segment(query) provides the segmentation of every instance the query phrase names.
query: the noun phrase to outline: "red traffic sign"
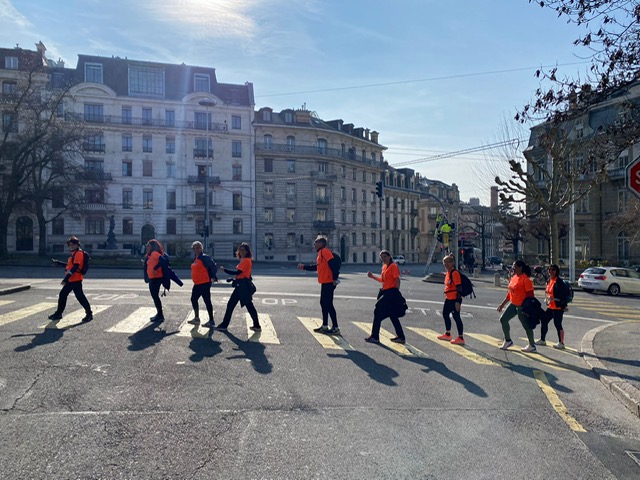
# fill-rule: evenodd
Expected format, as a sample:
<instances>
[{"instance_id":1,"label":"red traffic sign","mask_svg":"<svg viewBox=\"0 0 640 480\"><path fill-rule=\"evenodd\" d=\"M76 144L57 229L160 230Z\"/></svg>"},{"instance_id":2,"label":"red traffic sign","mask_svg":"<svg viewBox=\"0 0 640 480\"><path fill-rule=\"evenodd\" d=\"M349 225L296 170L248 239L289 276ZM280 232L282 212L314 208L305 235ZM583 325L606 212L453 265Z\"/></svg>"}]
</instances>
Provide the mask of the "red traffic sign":
<instances>
[{"instance_id":1,"label":"red traffic sign","mask_svg":"<svg viewBox=\"0 0 640 480\"><path fill-rule=\"evenodd\" d=\"M640 198L640 155L632 163L627 166L626 174L627 180L627 188L633 193Z\"/></svg>"}]
</instances>

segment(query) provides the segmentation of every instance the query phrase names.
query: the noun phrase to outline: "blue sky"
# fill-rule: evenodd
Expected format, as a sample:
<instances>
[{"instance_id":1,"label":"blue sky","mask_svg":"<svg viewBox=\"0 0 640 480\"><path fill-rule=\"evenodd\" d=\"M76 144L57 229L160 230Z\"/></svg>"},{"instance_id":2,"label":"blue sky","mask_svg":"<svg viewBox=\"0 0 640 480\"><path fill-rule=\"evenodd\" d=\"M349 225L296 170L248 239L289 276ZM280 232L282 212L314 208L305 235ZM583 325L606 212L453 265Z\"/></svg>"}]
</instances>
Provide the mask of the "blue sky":
<instances>
[{"instance_id":1,"label":"blue sky","mask_svg":"<svg viewBox=\"0 0 640 480\"><path fill-rule=\"evenodd\" d=\"M341 118L346 122L380 132L380 142L389 148L384 158L392 165L485 145L513 136L502 127L528 101L539 84L533 73L540 65L565 64L560 70L571 77L586 69L572 43L581 31L550 12L524 0L290 0L56 0L0 0L0 46L33 48L40 39L47 47L49 56L75 66L78 54L113 55L141 60L214 66L220 83L254 82L257 107L298 108L303 104L326 120ZM486 154L479 153L408 165L429 178L459 185L463 201L477 196L487 205L492 163Z\"/></svg>"}]
</instances>

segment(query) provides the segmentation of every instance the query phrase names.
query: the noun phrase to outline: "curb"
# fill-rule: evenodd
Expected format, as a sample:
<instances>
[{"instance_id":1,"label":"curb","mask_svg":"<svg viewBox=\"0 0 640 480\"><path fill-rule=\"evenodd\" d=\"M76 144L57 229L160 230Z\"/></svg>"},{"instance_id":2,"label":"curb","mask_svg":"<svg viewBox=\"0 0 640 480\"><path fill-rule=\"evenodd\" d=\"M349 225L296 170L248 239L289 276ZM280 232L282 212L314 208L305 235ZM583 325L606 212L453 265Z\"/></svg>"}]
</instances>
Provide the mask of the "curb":
<instances>
[{"instance_id":1,"label":"curb","mask_svg":"<svg viewBox=\"0 0 640 480\"><path fill-rule=\"evenodd\" d=\"M26 285L22 285L14 287L4 288L6 289L0 289L0 296L18 292L30 289L32 285L28 284Z\"/></svg>"},{"instance_id":2,"label":"curb","mask_svg":"<svg viewBox=\"0 0 640 480\"><path fill-rule=\"evenodd\" d=\"M593 342L597 334L604 330L617 324L618 323L598 327L587 332L584 336L581 342L581 355L583 359L601 381L621 403L635 415L640 417L640 390L629 383L621 379L613 372L605 367L605 366L597 357L593 349Z\"/></svg>"}]
</instances>

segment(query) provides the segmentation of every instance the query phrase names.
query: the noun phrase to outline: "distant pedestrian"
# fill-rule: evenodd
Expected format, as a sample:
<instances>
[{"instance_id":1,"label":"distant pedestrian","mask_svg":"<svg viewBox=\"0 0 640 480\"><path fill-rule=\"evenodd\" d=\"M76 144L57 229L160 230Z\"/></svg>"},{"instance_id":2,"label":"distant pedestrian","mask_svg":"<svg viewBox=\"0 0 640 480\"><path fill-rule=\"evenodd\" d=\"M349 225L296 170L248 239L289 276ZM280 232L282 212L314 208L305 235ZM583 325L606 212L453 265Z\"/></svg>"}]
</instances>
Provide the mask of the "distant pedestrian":
<instances>
[{"instance_id":1,"label":"distant pedestrian","mask_svg":"<svg viewBox=\"0 0 640 480\"><path fill-rule=\"evenodd\" d=\"M318 281L321 285L320 303L322 315L322 325L313 331L333 335L340 335L340 329L338 325L336 310L333 303L334 295L334 291L338 283L339 267L331 251L326 247L327 243L326 238L319 236L314 242L314 247L317 252L317 256L316 263L305 265L301 263L298 264L298 269L308 271L317 271ZM333 324L331 330L328 326L329 316Z\"/></svg>"},{"instance_id":2,"label":"distant pedestrian","mask_svg":"<svg viewBox=\"0 0 640 480\"><path fill-rule=\"evenodd\" d=\"M211 299L211 287L213 283L218 281L216 274L218 268L213 259L204 253L202 243L198 241L194 241L192 245L195 255L194 261L191 266L191 273L193 284L191 298L191 302L194 312L194 318L188 321L189 324L196 325L200 324L198 299L202 298L208 313L208 321L203 326L209 328L214 328L213 309Z\"/></svg>"},{"instance_id":3,"label":"distant pedestrian","mask_svg":"<svg viewBox=\"0 0 640 480\"><path fill-rule=\"evenodd\" d=\"M48 316L49 319L55 321L62 319L62 315L66 307L67 299L70 292L73 291L78 301L85 310L85 315L82 320L83 323L93 320L92 310L88 300L83 292L82 282L84 277L82 272L85 268L85 253L80 247L80 240L75 236L71 236L67 242L71 255L66 264L57 260L53 260L55 264L65 265L65 276L61 282L62 288L59 294L57 309L54 313Z\"/></svg>"},{"instance_id":4,"label":"distant pedestrian","mask_svg":"<svg viewBox=\"0 0 640 480\"><path fill-rule=\"evenodd\" d=\"M241 243L236 252L236 256L240 261L235 270L220 267L225 273L236 276L232 280L234 289L228 301L223 321L216 329L220 331L227 331L235 307L240 302L241 307L245 307L249 313L253 323L251 330L257 331L261 331L257 312L252 300L252 296L255 292L255 287L252 281L252 254L248 243Z\"/></svg>"},{"instance_id":5,"label":"distant pedestrian","mask_svg":"<svg viewBox=\"0 0 640 480\"><path fill-rule=\"evenodd\" d=\"M536 347L534 343L534 335L527 318L523 313L521 308L524 300L528 297L535 297L533 284L530 278L531 274L531 269L523 260L518 260L513 263L513 269L514 273L509 282L507 296L497 309L500 313L508 302L509 305L501 316L500 321L504 335L504 341L500 349L505 350L514 345L510 335L510 330L509 321L517 315L526 333L529 344L520 350L527 353L536 352Z\"/></svg>"},{"instance_id":6,"label":"distant pedestrian","mask_svg":"<svg viewBox=\"0 0 640 480\"><path fill-rule=\"evenodd\" d=\"M364 340L370 343L379 343L379 334L382 321L386 318L390 318L397 336L391 339L392 342L403 344L405 343L405 336L400 322L399 317L404 315L405 311L404 307L405 301L400 292L400 272L389 251L383 249L380 253L380 257L382 261L381 277L376 276L371 272L366 273L368 277L382 283L382 287L379 292L374 311L374 316L371 335Z\"/></svg>"},{"instance_id":7,"label":"distant pedestrian","mask_svg":"<svg viewBox=\"0 0 640 480\"><path fill-rule=\"evenodd\" d=\"M553 264L548 267L549 277L545 293L545 301L547 305L547 309L541 317L541 336L536 345L546 346L546 336L548 332L549 324L552 318L557 332L559 341L552 346L557 349L564 349L564 332L562 324L563 318L563 314L567 307L566 299L568 295L569 290L565 283L559 276L560 270L558 265Z\"/></svg>"},{"instance_id":8,"label":"distant pedestrian","mask_svg":"<svg viewBox=\"0 0 640 480\"><path fill-rule=\"evenodd\" d=\"M148 284L150 293L156 309L156 315L149 319L153 322L162 322L164 319L162 303L160 299L160 288L163 282L163 269L160 265L161 257L164 253L161 243L155 239L150 239L146 245L146 253L144 261L144 270L145 280Z\"/></svg>"},{"instance_id":9,"label":"distant pedestrian","mask_svg":"<svg viewBox=\"0 0 640 480\"><path fill-rule=\"evenodd\" d=\"M465 345L463 333L463 324L460 313L461 309L462 297L461 293L462 289L462 281L460 273L455 268L455 259L452 255L444 256L443 263L446 270L444 282L444 291L445 299L442 313L445 324L445 333L437 337L439 340L448 341L455 345ZM458 336L452 339L451 331L451 316L453 316L456 325Z\"/></svg>"}]
</instances>

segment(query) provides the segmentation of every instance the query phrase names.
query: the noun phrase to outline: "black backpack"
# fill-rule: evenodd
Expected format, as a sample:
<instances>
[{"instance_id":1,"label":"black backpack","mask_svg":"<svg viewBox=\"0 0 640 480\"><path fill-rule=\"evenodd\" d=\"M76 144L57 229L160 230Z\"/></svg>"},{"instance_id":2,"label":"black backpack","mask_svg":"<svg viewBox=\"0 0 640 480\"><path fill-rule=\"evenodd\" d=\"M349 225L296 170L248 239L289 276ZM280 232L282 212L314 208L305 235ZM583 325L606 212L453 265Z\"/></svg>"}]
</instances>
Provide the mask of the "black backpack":
<instances>
[{"instance_id":1,"label":"black backpack","mask_svg":"<svg viewBox=\"0 0 640 480\"><path fill-rule=\"evenodd\" d=\"M540 301L534 297L526 297L521 306L522 313L527 317L528 324L532 330L540 323L541 316L544 314Z\"/></svg>"},{"instance_id":2,"label":"black backpack","mask_svg":"<svg viewBox=\"0 0 640 480\"><path fill-rule=\"evenodd\" d=\"M559 301L555 303L557 303L559 307L565 307L573 301L574 296L574 292L569 282L565 281L558 277L556 285L558 286L559 296Z\"/></svg>"},{"instance_id":3,"label":"black backpack","mask_svg":"<svg viewBox=\"0 0 640 480\"><path fill-rule=\"evenodd\" d=\"M458 272L461 279L461 290L460 294L462 297L477 298L475 294L472 281L463 273L457 270L453 270Z\"/></svg>"},{"instance_id":4,"label":"black backpack","mask_svg":"<svg viewBox=\"0 0 640 480\"><path fill-rule=\"evenodd\" d=\"M342 263L342 259L341 258L336 252L332 251L331 253L332 253L334 261L334 266L335 266L337 270L337 274L336 277L339 276Z\"/></svg>"},{"instance_id":5,"label":"black backpack","mask_svg":"<svg viewBox=\"0 0 640 480\"><path fill-rule=\"evenodd\" d=\"M83 265L81 269L80 268L80 273L85 276L90 266L90 258L88 254L83 250L81 250L81 251L83 255Z\"/></svg>"}]
</instances>

